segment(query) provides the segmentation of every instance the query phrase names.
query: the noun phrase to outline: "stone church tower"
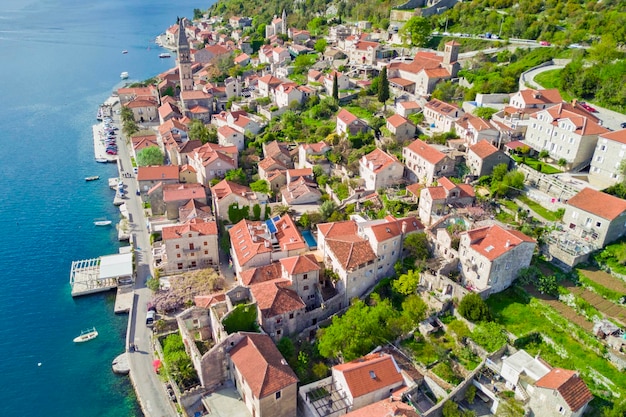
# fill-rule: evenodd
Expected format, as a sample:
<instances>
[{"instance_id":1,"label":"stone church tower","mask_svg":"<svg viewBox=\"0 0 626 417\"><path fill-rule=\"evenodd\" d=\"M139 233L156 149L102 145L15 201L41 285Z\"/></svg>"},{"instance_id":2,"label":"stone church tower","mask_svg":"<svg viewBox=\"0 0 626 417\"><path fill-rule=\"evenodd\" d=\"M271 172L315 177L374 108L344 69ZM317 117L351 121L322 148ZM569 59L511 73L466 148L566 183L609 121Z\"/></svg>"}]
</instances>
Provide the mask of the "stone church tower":
<instances>
[{"instance_id":1,"label":"stone church tower","mask_svg":"<svg viewBox=\"0 0 626 417\"><path fill-rule=\"evenodd\" d=\"M444 56L443 59L442 67L446 68L454 79L460 69L460 65L458 62L458 55L460 44L455 41L450 41L445 44Z\"/></svg>"},{"instance_id":2,"label":"stone church tower","mask_svg":"<svg viewBox=\"0 0 626 417\"><path fill-rule=\"evenodd\" d=\"M185 31L185 26L184 24L185 18L180 18L179 21L178 40L177 44L178 66L180 81L180 87L181 91L189 91L193 90L192 63L190 53L190 48Z\"/></svg>"}]
</instances>

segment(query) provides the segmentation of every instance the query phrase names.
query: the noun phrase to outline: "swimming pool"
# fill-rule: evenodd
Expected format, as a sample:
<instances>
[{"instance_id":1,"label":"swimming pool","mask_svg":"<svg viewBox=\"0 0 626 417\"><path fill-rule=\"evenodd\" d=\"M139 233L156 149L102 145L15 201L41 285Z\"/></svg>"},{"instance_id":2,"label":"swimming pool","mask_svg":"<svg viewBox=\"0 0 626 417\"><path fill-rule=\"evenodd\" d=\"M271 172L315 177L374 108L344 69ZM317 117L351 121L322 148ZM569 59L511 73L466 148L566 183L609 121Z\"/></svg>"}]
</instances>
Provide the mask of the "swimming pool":
<instances>
[{"instance_id":1,"label":"swimming pool","mask_svg":"<svg viewBox=\"0 0 626 417\"><path fill-rule=\"evenodd\" d=\"M311 232L308 230L306 230L302 232L302 236L306 243L310 250L311 249L316 249L317 247L317 243Z\"/></svg>"}]
</instances>

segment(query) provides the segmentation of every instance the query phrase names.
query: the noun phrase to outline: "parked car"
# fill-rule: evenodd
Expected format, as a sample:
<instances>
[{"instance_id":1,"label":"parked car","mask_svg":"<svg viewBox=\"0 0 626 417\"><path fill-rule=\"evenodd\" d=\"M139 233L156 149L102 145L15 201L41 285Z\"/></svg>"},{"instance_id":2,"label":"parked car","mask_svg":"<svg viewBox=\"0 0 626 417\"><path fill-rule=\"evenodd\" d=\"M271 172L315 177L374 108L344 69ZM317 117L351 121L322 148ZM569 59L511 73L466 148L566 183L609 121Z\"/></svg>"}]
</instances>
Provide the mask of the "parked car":
<instances>
[{"instance_id":1,"label":"parked car","mask_svg":"<svg viewBox=\"0 0 626 417\"><path fill-rule=\"evenodd\" d=\"M550 42L546 41L540 41L540 45L543 46L550 46L551 44Z\"/></svg>"},{"instance_id":2,"label":"parked car","mask_svg":"<svg viewBox=\"0 0 626 417\"><path fill-rule=\"evenodd\" d=\"M626 122L622 122L620 125L621 128L626 128Z\"/></svg>"},{"instance_id":3,"label":"parked car","mask_svg":"<svg viewBox=\"0 0 626 417\"><path fill-rule=\"evenodd\" d=\"M593 107L585 103L580 103L581 107L588 111L594 113L598 111Z\"/></svg>"}]
</instances>

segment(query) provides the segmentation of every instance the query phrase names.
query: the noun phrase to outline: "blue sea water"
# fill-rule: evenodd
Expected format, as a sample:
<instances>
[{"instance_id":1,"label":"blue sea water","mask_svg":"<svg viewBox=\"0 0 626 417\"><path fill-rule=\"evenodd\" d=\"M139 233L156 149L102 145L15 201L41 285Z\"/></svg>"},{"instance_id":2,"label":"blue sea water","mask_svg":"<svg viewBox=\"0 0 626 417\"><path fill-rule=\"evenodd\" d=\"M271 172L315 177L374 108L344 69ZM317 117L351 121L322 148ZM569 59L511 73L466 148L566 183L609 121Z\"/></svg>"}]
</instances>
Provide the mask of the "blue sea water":
<instances>
[{"instance_id":1,"label":"blue sea water","mask_svg":"<svg viewBox=\"0 0 626 417\"><path fill-rule=\"evenodd\" d=\"M119 73L128 70L131 79L144 80L174 66L174 59L159 59L160 48L152 41L180 16L192 17L194 7L205 9L212 3L187 0L112 0L95 2L80 0L0 0L0 194L0 416L122 416L141 415L128 378L113 375L110 362L122 351L128 317L113 315L114 296L110 294L71 299L69 283L70 262L118 252L115 228L97 228L92 223L95 218L118 219L119 213L112 203L113 191L108 188L106 179L116 175L116 166L99 164L94 161L91 127L98 107L120 82ZM101 333L96 340L76 345L71 341L81 330L94 326ZM99 174L101 181L85 182L84 177Z\"/></svg>"}]
</instances>

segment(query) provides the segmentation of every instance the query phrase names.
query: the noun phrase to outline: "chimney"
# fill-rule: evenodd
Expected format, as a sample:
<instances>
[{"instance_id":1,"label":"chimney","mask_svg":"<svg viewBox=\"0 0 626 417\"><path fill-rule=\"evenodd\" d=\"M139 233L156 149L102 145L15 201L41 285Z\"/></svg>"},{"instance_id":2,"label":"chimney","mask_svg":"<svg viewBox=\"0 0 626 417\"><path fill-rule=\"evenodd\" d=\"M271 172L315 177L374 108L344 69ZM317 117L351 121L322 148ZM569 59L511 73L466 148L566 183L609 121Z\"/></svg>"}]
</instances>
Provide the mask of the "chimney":
<instances>
[{"instance_id":1,"label":"chimney","mask_svg":"<svg viewBox=\"0 0 626 417\"><path fill-rule=\"evenodd\" d=\"M510 246L510 240L507 240L505 246L505 248L509 248Z\"/></svg>"},{"instance_id":2,"label":"chimney","mask_svg":"<svg viewBox=\"0 0 626 417\"><path fill-rule=\"evenodd\" d=\"M573 99L572 102L572 106L575 107L576 107L577 103L577 99Z\"/></svg>"},{"instance_id":3,"label":"chimney","mask_svg":"<svg viewBox=\"0 0 626 417\"><path fill-rule=\"evenodd\" d=\"M407 225L406 221L403 221L401 227L401 231L403 235L406 234L407 229Z\"/></svg>"}]
</instances>

